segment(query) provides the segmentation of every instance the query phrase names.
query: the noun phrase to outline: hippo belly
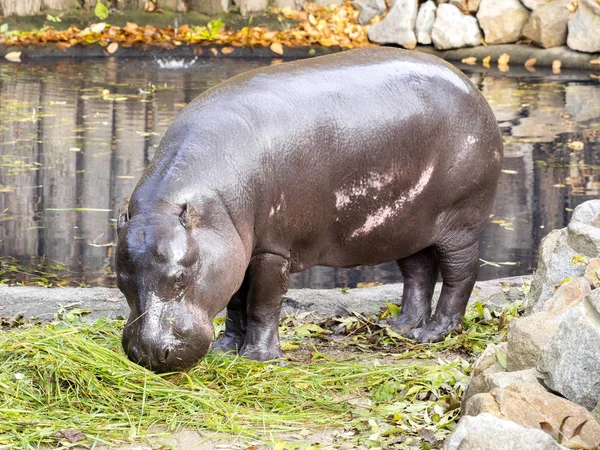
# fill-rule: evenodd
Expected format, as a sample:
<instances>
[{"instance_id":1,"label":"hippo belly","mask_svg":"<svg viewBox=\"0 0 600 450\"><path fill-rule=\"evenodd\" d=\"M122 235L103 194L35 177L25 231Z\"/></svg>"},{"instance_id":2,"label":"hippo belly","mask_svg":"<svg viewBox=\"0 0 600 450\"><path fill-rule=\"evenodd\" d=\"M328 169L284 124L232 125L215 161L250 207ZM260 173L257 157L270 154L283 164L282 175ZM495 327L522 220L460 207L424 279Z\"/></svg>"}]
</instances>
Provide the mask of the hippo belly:
<instances>
[{"instance_id":1,"label":"hippo belly","mask_svg":"<svg viewBox=\"0 0 600 450\"><path fill-rule=\"evenodd\" d=\"M282 299L289 285L289 274L317 264L346 267L396 261L405 279L401 313L392 325L398 331L421 342L439 340L459 324L478 273L478 243L492 206L501 165L502 140L494 115L479 91L460 71L433 56L387 48L369 48L254 70L234 78L202 94L183 111L168 130L155 157L132 196L128 220L120 220L116 269L133 312L124 332L124 347L132 359L144 356L158 370L190 366L205 354L209 323L227 305L226 332L212 345L215 350L236 351L252 359L265 360L281 357L277 328ZM441 272L444 286L434 315L431 310L433 288ZM153 322L143 314L150 306L181 318L166 323L162 318L168 313L155 313Z\"/></svg>"}]
</instances>

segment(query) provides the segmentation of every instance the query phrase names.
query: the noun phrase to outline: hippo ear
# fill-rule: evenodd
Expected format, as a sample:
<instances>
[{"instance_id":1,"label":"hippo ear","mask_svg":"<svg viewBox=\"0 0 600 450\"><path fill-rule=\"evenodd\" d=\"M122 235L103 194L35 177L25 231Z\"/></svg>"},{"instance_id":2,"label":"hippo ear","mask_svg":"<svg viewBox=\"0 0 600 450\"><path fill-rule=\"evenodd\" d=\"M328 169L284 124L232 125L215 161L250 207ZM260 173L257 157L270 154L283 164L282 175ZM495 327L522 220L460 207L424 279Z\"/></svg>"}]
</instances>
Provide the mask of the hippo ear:
<instances>
[{"instance_id":1,"label":"hippo ear","mask_svg":"<svg viewBox=\"0 0 600 450\"><path fill-rule=\"evenodd\" d=\"M118 233L129 219L129 216L127 211L119 210L119 214L117 224L117 231Z\"/></svg>"},{"instance_id":2,"label":"hippo ear","mask_svg":"<svg viewBox=\"0 0 600 450\"><path fill-rule=\"evenodd\" d=\"M194 228L198 226L199 218L197 213L190 205L186 204L183 206L183 210L180 216L180 222L186 229L190 229Z\"/></svg>"}]
</instances>

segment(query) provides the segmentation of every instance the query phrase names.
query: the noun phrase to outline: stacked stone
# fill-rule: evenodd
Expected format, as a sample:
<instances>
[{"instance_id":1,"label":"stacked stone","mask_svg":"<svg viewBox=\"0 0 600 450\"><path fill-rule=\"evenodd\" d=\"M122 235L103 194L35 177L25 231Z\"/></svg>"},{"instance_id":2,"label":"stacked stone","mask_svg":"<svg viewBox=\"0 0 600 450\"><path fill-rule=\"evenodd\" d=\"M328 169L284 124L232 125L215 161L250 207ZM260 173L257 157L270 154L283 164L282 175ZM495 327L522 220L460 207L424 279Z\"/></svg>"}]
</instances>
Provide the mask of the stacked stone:
<instances>
[{"instance_id":1,"label":"stacked stone","mask_svg":"<svg viewBox=\"0 0 600 450\"><path fill-rule=\"evenodd\" d=\"M600 324L600 205L600 200L593 200L577 207L567 228L553 231L542 241L538 265L527 300L526 315L511 322L508 331L508 342L489 347L476 362L463 399L464 418L446 444L447 449L485 448L490 450L507 448L550 449L569 448L600 449ZM511 447L513 442L530 442L525 447ZM485 446L473 447L475 441L479 445L485 441Z\"/></svg>"}]
</instances>

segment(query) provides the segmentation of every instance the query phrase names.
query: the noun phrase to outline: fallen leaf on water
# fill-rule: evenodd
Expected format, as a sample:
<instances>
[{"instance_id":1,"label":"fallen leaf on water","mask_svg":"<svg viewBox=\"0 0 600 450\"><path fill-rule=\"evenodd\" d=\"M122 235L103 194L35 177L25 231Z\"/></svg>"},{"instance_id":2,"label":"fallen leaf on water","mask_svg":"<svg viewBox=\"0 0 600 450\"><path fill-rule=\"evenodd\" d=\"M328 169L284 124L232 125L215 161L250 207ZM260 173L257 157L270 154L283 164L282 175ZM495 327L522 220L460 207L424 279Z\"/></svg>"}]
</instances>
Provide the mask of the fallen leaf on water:
<instances>
[{"instance_id":1,"label":"fallen leaf on water","mask_svg":"<svg viewBox=\"0 0 600 450\"><path fill-rule=\"evenodd\" d=\"M502 172L508 174L518 174L518 171L506 169L503 169Z\"/></svg>"},{"instance_id":2,"label":"fallen leaf on water","mask_svg":"<svg viewBox=\"0 0 600 450\"><path fill-rule=\"evenodd\" d=\"M110 54L114 54L118 49L119 48L119 44L115 42L112 43L107 46L107 52Z\"/></svg>"},{"instance_id":3,"label":"fallen leaf on water","mask_svg":"<svg viewBox=\"0 0 600 450\"><path fill-rule=\"evenodd\" d=\"M226 55L229 54L231 54L235 49L232 47L225 47L221 49L221 52Z\"/></svg>"},{"instance_id":4,"label":"fallen leaf on water","mask_svg":"<svg viewBox=\"0 0 600 450\"><path fill-rule=\"evenodd\" d=\"M561 183L556 183L558 184L554 184L553 187L559 188L563 188L567 186L566 185Z\"/></svg>"},{"instance_id":5,"label":"fallen leaf on water","mask_svg":"<svg viewBox=\"0 0 600 450\"><path fill-rule=\"evenodd\" d=\"M529 58L524 64L524 66L528 69L532 69L537 61L537 59L535 58Z\"/></svg>"},{"instance_id":6,"label":"fallen leaf on water","mask_svg":"<svg viewBox=\"0 0 600 450\"><path fill-rule=\"evenodd\" d=\"M5 57L8 61L15 62L21 62L21 52L10 52L6 54Z\"/></svg>"},{"instance_id":7,"label":"fallen leaf on water","mask_svg":"<svg viewBox=\"0 0 600 450\"><path fill-rule=\"evenodd\" d=\"M461 61L462 63L470 65L474 65L476 63L477 59L476 57L466 57L468 58L463 58Z\"/></svg>"},{"instance_id":8,"label":"fallen leaf on water","mask_svg":"<svg viewBox=\"0 0 600 450\"><path fill-rule=\"evenodd\" d=\"M600 65L600 59L593 59L595 60L590 60L589 63L595 65Z\"/></svg>"},{"instance_id":9,"label":"fallen leaf on water","mask_svg":"<svg viewBox=\"0 0 600 450\"><path fill-rule=\"evenodd\" d=\"M491 56L486 56L488 57L483 58L482 62L484 67L489 68L490 66Z\"/></svg>"},{"instance_id":10,"label":"fallen leaf on water","mask_svg":"<svg viewBox=\"0 0 600 450\"><path fill-rule=\"evenodd\" d=\"M500 65L504 65L508 64L510 59L510 55L506 53L505 53L501 55L500 56L498 59L498 64Z\"/></svg>"},{"instance_id":11,"label":"fallen leaf on water","mask_svg":"<svg viewBox=\"0 0 600 450\"><path fill-rule=\"evenodd\" d=\"M560 73L562 64L560 60L554 60L552 63L552 72L556 74Z\"/></svg>"},{"instance_id":12,"label":"fallen leaf on water","mask_svg":"<svg viewBox=\"0 0 600 450\"><path fill-rule=\"evenodd\" d=\"M280 64L284 62L284 60L280 58L275 58L271 60L271 65L276 65Z\"/></svg>"},{"instance_id":13,"label":"fallen leaf on water","mask_svg":"<svg viewBox=\"0 0 600 450\"><path fill-rule=\"evenodd\" d=\"M511 69L510 68L508 64L500 64L499 62L498 67L498 69L502 72L507 72Z\"/></svg>"},{"instance_id":14,"label":"fallen leaf on water","mask_svg":"<svg viewBox=\"0 0 600 450\"><path fill-rule=\"evenodd\" d=\"M585 147L584 146L583 142L579 141L573 141L568 143L568 147L571 149L576 150L581 150Z\"/></svg>"},{"instance_id":15,"label":"fallen leaf on water","mask_svg":"<svg viewBox=\"0 0 600 450\"><path fill-rule=\"evenodd\" d=\"M218 56L218 50L214 48L212 48L211 51L212 52L214 56Z\"/></svg>"},{"instance_id":16,"label":"fallen leaf on water","mask_svg":"<svg viewBox=\"0 0 600 450\"><path fill-rule=\"evenodd\" d=\"M598 75L590 73L589 76L594 79L600 79L600 75Z\"/></svg>"},{"instance_id":17,"label":"fallen leaf on water","mask_svg":"<svg viewBox=\"0 0 600 450\"><path fill-rule=\"evenodd\" d=\"M282 44L278 43L272 43L270 47L270 50L275 53L279 55L282 55L283 53L283 48Z\"/></svg>"}]
</instances>

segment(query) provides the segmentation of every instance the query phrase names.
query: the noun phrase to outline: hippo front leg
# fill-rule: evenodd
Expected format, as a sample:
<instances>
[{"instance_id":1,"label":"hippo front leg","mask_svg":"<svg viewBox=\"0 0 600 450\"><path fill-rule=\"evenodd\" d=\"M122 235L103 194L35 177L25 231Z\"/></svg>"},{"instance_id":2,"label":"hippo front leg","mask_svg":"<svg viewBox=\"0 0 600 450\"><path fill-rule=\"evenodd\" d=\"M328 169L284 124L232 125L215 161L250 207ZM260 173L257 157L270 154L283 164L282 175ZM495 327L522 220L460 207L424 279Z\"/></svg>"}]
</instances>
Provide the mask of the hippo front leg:
<instances>
[{"instance_id":1,"label":"hippo front leg","mask_svg":"<svg viewBox=\"0 0 600 450\"><path fill-rule=\"evenodd\" d=\"M248 270L249 284L249 290L247 314L247 327L245 341L239 353L251 360L266 361L281 358L282 354L280 348L278 328L283 297L289 286L289 261L281 256L273 254L261 254L252 259Z\"/></svg>"},{"instance_id":2,"label":"hippo front leg","mask_svg":"<svg viewBox=\"0 0 600 450\"><path fill-rule=\"evenodd\" d=\"M248 280L248 274L246 274L242 284L238 291L233 295L227 307L225 327L225 332L213 343L212 350L219 352L238 352L241 348L245 340L247 327L247 304L249 283Z\"/></svg>"}]
</instances>

